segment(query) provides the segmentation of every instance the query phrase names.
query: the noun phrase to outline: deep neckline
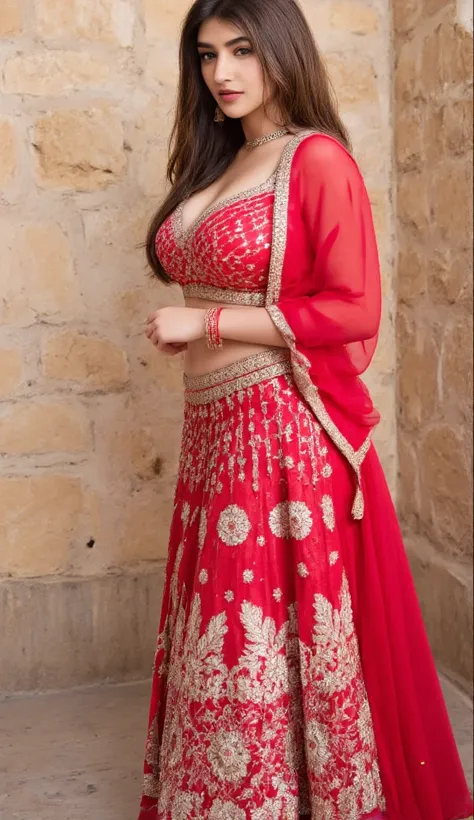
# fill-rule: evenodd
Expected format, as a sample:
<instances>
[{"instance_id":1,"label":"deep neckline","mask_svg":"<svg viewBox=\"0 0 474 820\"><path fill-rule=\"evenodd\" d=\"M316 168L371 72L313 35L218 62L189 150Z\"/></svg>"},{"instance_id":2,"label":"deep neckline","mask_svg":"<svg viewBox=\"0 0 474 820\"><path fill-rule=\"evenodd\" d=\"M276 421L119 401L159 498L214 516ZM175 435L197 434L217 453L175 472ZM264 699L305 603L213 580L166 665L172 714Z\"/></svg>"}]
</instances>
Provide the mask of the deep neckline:
<instances>
[{"instance_id":1,"label":"deep neckline","mask_svg":"<svg viewBox=\"0 0 474 820\"><path fill-rule=\"evenodd\" d=\"M213 203L206 208L197 219L193 221L187 229L184 229L183 220L183 212L185 204L190 200L188 199L183 200L177 207L172 215L173 227L176 240L180 246L184 246L195 234L204 223L213 215L223 210L227 207L240 201L269 192L274 191L278 168L264 182L232 195L230 195Z\"/></svg>"}]
</instances>

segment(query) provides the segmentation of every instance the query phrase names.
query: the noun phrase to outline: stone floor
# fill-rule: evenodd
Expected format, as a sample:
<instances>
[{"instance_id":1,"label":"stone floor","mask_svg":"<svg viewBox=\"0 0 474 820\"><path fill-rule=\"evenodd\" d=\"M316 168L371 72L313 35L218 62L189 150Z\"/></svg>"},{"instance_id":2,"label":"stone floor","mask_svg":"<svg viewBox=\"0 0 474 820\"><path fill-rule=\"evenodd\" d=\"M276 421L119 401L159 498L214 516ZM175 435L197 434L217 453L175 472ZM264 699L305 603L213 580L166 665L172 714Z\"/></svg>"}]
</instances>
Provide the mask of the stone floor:
<instances>
[{"instance_id":1,"label":"stone floor","mask_svg":"<svg viewBox=\"0 0 474 820\"><path fill-rule=\"evenodd\" d=\"M112 686L25 698L11 698L0 702L0 820L136 820L139 797L142 762L150 683L121 686ZM473 715L470 703L449 684L445 684L445 693L466 771L471 785L473 775L472 752Z\"/></svg>"}]
</instances>

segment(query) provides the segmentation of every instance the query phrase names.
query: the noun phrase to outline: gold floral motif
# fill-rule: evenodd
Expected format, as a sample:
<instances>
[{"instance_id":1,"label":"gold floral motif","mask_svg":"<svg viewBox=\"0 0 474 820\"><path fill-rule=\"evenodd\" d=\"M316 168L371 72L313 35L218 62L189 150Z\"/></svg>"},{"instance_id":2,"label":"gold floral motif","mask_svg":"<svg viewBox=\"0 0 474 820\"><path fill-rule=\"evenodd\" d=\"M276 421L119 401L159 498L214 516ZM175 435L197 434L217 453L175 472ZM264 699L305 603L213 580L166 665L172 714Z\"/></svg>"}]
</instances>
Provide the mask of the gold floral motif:
<instances>
[{"instance_id":1,"label":"gold floral motif","mask_svg":"<svg viewBox=\"0 0 474 820\"><path fill-rule=\"evenodd\" d=\"M236 783L244 779L247 773L247 766L251 759L251 755L247 749L241 736L238 732L221 730L216 732L211 741L207 755L215 777L221 780Z\"/></svg>"},{"instance_id":2,"label":"gold floral motif","mask_svg":"<svg viewBox=\"0 0 474 820\"><path fill-rule=\"evenodd\" d=\"M233 601L234 601L234 592L230 590L229 590L225 592L224 596L225 600L229 603Z\"/></svg>"},{"instance_id":3,"label":"gold floral motif","mask_svg":"<svg viewBox=\"0 0 474 820\"><path fill-rule=\"evenodd\" d=\"M209 575L207 570L204 569L200 572L199 576L199 580L202 585L206 584L207 583L209 579Z\"/></svg>"},{"instance_id":4,"label":"gold floral motif","mask_svg":"<svg viewBox=\"0 0 474 820\"><path fill-rule=\"evenodd\" d=\"M309 571L306 564L304 562L300 562L297 566L297 571L300 577L305 578L309 577Z\"/></svg>"},{"instance_id":5,"label":"gold floral motif","mask_svg":"<svg viewBox=\"0 0 474 820\"><path fill-rule=\"evenodd\" d=\"M243 582L247 584L251 583L254 579L254 574L252 570L247 569L243 571Z\"/></svg>"},{"instance_id":6,"label":"gold floral motif","mask_svg":"<svg viewBox=\"0 0 474 820\"><path fill-rule=\"evenodd\" d=\"M286 539L291 538L298 540L304 540L310 533L313 525L313 521L311 511L305 503L300 501L285 501L277 505L271 512L269 518L269 525L272 532L275 536Z\"/></svg>"},{"instance_id":7,"label":"gold floral motif","mask_svg":"<svg viewBox=\"0 0 474 820\"><path fill-rule=\"evenodd\" d=\"M251 529L251 524L247 514L244 510L237 505L230 505L224 509L220 515L217 528L220 539L228 546L236 546L242 544L247 538Z\"/></svg>"},{"instance_id":8,"label":"gold floral motif","mask_svg":"<svg viewBox=\"0 0 474 820\"><path fill-rule=\"evenodd\" d=\"M329 562L331 566L335 565L339 559L339 553L336 551L334 551L330 553L329 558Z\"/></svg>"},{"instance_id":9,"label":"gold floral motif","mask_svg":"<svg viewBox=\"0 0 474 820\"><path fill-rule=\"evenodd\" d=\"M331 496L327 495L324 495L321 500L321 505L323 513L323 520L327 528L332 532L335 530L336 523L335 520L335 515L333 502Z\"/></svg>"},{"instance_id":10,"label":"gold floral motif","mask_svg":"<svg viewBox=\"0 0 474 820\"><path fill-rule=\"evenodd\" d=\"M273 596L275 600L276 601L280 603L283 597L283 593L281 589L280 588L276 588L273 592Z\"/></svg>"},{"instance_id":11,"label":"gold floral motif","mask_svg":"<svg viewBox=\"0 0 474 820\"><path fill-rule=\"evenodd\" d=\"M188 502L184 502L184 503L181 510L181 518L183 525L184 530L187 526L189 521L190 513L190 506Z\"/></svg>"},{"instance_id":12,"label":"gold floral motif","mask_svg":"<svg viewBox=\"0 0 474 820\"><path fill-rule=\"evenodd\" d=\"M207 533L207 517L205 509L203 508L200 515L200 520L198 534L198 549L202 550L204 545Z\"/></svg>"},{"instance_id":13,"label":"gold floral motif","mask_svg":"<svg viewBox=\"0 0 474 820\"><path fill-rule=\"evenodd\" d=\"M385 808L369 704L363 680L347 578L342 574L339 602L335 607L323 594L314 594L313 632L309 644L298 637L298 620L294 606L288 608L289 619L278 628L274 619L264 616L262 608L248 602L242 603L240 617L245 634L245 648L236 665L228 669L223 658L227 621L225 612L212 617L203 632L200 595L193 596L188 616L184 604L180 605L171 647L166 685L166 709L162 733L157 715L151 726L147 758L154 771L145 778L144 793L158 800L158 817L185 820L243 820L242 810L247 807L253 820L296 819L303 806L316 817L326 820L354 820ZM214 795L212 808L203 810L205 796ZM261 730L261 709L265 705L265 731ZM255 760L261 761L250 780L250 768ZM271 787L276 797L262 799ZM227 790L244 784L239 794ZM287 771L281 769L282 759L286 761ZM302 738L306 737L304 755Z\"/></svg>"},{"instance_id":14,"label":"gold floral motif","mask_svg":"<svg viewBox=\"0 0 474 820\"><path fill-rule=\"evenodd\" d=\"M214 802L209 815L209 820L247 820L247 816L245 811L229 801L223 801L217 798Z\"/></svg>"}]
</instances>

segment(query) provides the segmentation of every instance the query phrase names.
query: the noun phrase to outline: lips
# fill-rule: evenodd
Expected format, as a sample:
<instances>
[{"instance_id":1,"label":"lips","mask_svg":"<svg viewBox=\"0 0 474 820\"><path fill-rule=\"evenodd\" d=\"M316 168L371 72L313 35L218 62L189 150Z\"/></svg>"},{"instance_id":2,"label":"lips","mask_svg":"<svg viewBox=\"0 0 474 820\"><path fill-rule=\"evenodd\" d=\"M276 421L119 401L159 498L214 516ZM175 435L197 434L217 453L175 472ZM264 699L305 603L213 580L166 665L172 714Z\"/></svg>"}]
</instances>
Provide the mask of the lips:
<instances>
[{"instance_id":1,"label":"lips","mask_svg":"<svg viewBox=\"0 0 474 820\"><path fill-rule=\"evenodd\" d=\"M236 100L241 97L243 92L228 91L224 91L226 92L219 92L219 96L223 101L230 102L234 100Z\"/></svg>"}]
</instances>

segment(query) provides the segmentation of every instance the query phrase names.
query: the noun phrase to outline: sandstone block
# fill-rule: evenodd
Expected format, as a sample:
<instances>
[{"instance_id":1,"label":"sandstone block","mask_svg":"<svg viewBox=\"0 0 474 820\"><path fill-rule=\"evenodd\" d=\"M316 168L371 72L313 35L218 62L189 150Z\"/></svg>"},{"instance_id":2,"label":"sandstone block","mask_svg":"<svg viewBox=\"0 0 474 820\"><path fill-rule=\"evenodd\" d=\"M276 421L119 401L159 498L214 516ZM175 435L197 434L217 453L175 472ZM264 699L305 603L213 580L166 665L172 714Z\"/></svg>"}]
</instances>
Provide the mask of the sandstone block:
<instances>
[{"instance_id":1,"label":"sandstone block","mask_svg":"<svg viewBox=\"0 0 474 820\"><path fill-rule=\"evenodd\" d=\"M110 43L125 47L131 46L133 42L134 14L132 6L128 0L72 0L66 3L61 0L36 0L36 15L38 30L40 35L47 38L59 38L82 39Z\"/></svg>"},{"instance_id":2,"label":"sandstone block","mask_svg":"<svg viewBox=\"0 0 474 820\"><path fill-rule=\"evenodd\" d=\"M444 136L446 146L451 153L459 155L472 150L473 142L473 122L474 118L473 109L473 100L471 96L471 99L453 101L443 107L441 113L441 132Z\"/></svg>"},{"instance_id":3,"label":"sandstone block","mask_svg":"<svg viewBox=\"0 0 474 820\"><path fill-rule=\"evenodd\" d=\"M0 121L0 187L4 187L13 177L17 168L17 150L14 130L12 124L6 120Z\"/></svg>"},{"instance_id":4,"label":"sandstone block","mask_svg":"<svg viewBox=\"0 0 474 820\"><path fill-rule=\"evenodd\" d=\"M403 173L399 178L398 193L398 216L402 224L412 227L423 236L428 232L430 225L430 216L431 216L428 193L429 180L425 174L413 171Z\"/></svg>"},{"instance_id":5,"label":"sandstone block","mask_svg":"<svg viewBox=\"0 0 474 820\"><path fill-rule=\"evenodd\" d=\"M436 168L445 161L445 127L443 123L443 109L435 104L433 100L424 105L424 151L426 162L434 174Z\"/></svg>"},{"instance_id":6,"label":"sandstone block","mask_svg":"<svg viewBox=\"0 0 474 820\"><path fill-rule=\"evenodd\" d=\"M153 0L143 0L143 5L147 38L151 40L176 40L179 34L180 26L190 6L188 0L162 0L158 3Z\"/></svg>"},{"instance_id":7,"label":"sandstone block","mask_svg":"<svg viewBox=\"0 0 474 820\"><path fill-rule=\"evenodd\" d=\"M465 681L467 691L472 692L473 658L472 646L473 640L472 615L473 600L472 579L472 571L454 566L434 553L433 549L421 539L409 538L407 542L407 551L431 646L437 661Z\"/></svg>"},{"instance_id":8,"label":"sandstone block","mask_svg":"<svg viewBox=\"0 0 474 820\"><path fill-rule=\"evenodd\" d=\"M387 236L390 213L387 201L386 188L379 188L368 190L370 200L374 225L378 241L380 246L383 239ZM365 174L361 163L359 163L362 172L365 178Z\"/></svg>"},{"instance_id":9,"label":"sandstone block","mask_svg":"<svg viewBox=\"0 0 474 820\"><path fill-rule=\"evenodd\" d=\"M473 219L472 174L472 162L470 157L466 157L465 162L444 162L442 166L434 176L431 197L431 207L435 224L443 239L458 248L465 249L469 248L472 242Z\"/></svg>"},{"instance_id":10,"label":"sandstone block","mask_svg":"<svg viewBox=\"0 0 474 820\"><path fill-rule=\"evenodd\" d=\"M452 84L472 82L473 42L472 35L461 26L443 22L424 40L422 59L422 76L425 92L429 94L441 91Z\"/></svg>"},{"instance_id":11,"label":"sandstone block","mask_svg":"<svg viewBox=\"0 0 474 820\"><path fill-rule=\"evenodd\" d=\"M87 110L71 110L57 111L40 118L36 124L34 141L37 157L37 174L39 183L45 187L60 188L64 187L87 191L101 189L121 178L125 170L124 137L122 121L117 111L105 105L101 105Z\"/></svg>"},{"instance_id":12,"label":"sandstone block","mask_svg":"<svg viewBox=\"0 0 474 820\"><path fill-rule=\"evenodd\" d=\"M53 574L63 569L67 564L70 541L75 537L82 508L82 491L80 478L63 475L44 474L42 475L0 478L0 540L2 547L0 554L0 571L16 576L31 577Z\"/></svg>"},{"instance_id":13,"label":"sandstone block","mask_svg":"<svg viewBox=\"0 0 474 820\"><path fill-rule=\"evenodd\" d=\"M415 304L426 291L427 285L427 266L425 261L421 254L414 250L409 246L405 246L401 252L399 257L398 268L398 297L400 301L410 305Z\"/></svg>"},{"instance_id":14,"label":"sandstone block","mask_svg":"<svg viewBox=\"0 0 474 820\"><path fill-rule=\"evenodd\" d=\"M12 94L26 94L38 96L58 95L71 90L85 87L98 86L106 81L109 76L110 70L109 66L105 61L85 52L70 52L53 50L35 54L12 57L5 63L3 88L4 92Z\"/></svg>"},{"instance_id":15,"label":"sandstone block","mask_svg":"<svg viewBox=\"0 0 474 820\"><path fill-rule=\"evenodd\" d=\"M0 454L18 455L35 453L60 452L71 453L83 451L91 445L91 437L87 417L83 408L72 402L61 403L45 401L12 404L5 412L0 413Z\"/></svg>"},{"instance_id":16,"label":"sandstone block","mask_svg":"<svg viewBox=\"0 0 474 820\"><path fill-rule=\"evenodd\" d=\"M463 321L456 322L446 328L442 351L442 393L444 402L453 407L454 412L458 411L472 424L472 400L473 390L472 375L473 371L472 350L473 329L471 316L466 316Z\"/></svg>"},{"instance_id":17,"label":"sandstone block","mask_svg":"<svg viewBox=\"0 0 474 820\"><path fill-rule=\"evenodd\" d=\"M416 530L420 506L419 491L418 462L416 450L410 438L401 430L398 439L398 472L399 476L398 487L398 509L401 521L404 525L408 525L412 530Z\"/></svg>"},{"instance_id":18,"label":"sandstone block","mask_svg":"<svg viewBox=\"0 0 474 820\"><path fill-rule=\"evenodd\" d=\"M409 312L402 309L397 316L397 338L399 349L399 368L398 383L401 420L407 430L417 430L421 424L434 418L439 403L438 388L439 350L433 338L432 329L415 328Z\"/></svg>"},{"instance_id":19,"label":"sandstone block","mask_svg":"<svg viewBox=\"0 0 474 820\"><path fill-rule=\"evenodd\" d=\"M351 32L360 35L373 34L379 29L379 19L376 11L363 3L357 2L357 0L345 0L345 2L337 2L332 4L330 15L330 23L333 28Z\"/></svg>"},{"instance_id":20,"label":"sandstone block","mask_svg":"<svg viewBox=\"0 0 474 820\"><path fill-rule=\"evenodd\" d=\"M424 16L433 15L442 10L446 10L449 8L454 8L456 0L422 0L422 10Z\"/></svg>"},{"instance_id":21,"label":"sandstone block","mask_svg":"<svg viewBox=\"0 0 474 820\"><path fill-rule=\"evenodd\" d=\"M130 496L124 506L123 520L120 524L119 529L121 537L117 546L116 559L117 565L135 564L141 561L154 561L166 558L168 550L169 532L173 510L173 502L171 492L157 495L156 488L152 485L146 487Z\"/></svg>"},{"instance_id":22,"label":"sandstone block","mask_svg":"<svg viewBox=\"0 0 474 820\"><path fill-rule=\"evenodd\" d=\"M22 357L20 351L15 349L0 349L0 396L4 397L12 394L20 384L22 379Z\"/></svg>"},{"instance_id":23,"label":"sandstone block","mask_svg":"<svg viewBox=\"0 0 474 820\"><path fill-rule=\"evenodd\" d=\"M423 114L421 107L415 104L413 105L400 105L396 122L395 142L397 162L399 167L404 170L414 170L420 167L424 151Z\"/></svg>"},{"instance_id":24,"label":"sandstone block","mask_svg":"<svg viewBox=\"0 0 474 820\"><path fill-rule=\"evenodd\" d=\"M449 251L445 253L439 252L429 260L428 271L429 271L428 286L429 295L433 303L437 305L451 305L462 300L469 311L472 300L473 260L470 250L461 250L455 249L454 252Z\"/></svg>"},{"instance_id":25,"label":"sandstone block","mask_svg":"<svg viewBox=\"0 0 474 820\"><path fill-rule=\"evenodd\" d=\"M431 428L426 434L420 450L422 515L427 536L439 545L444 554L456 556L461 555L468 559L472 554L471 524L472 520L472 477L465 446L457 432L446 424L440 424Z\"/></svg>"},{"instance_id":26,"label":"sandstone block","mask_svg":"<svg viewBox=\"0 0 474 820\"><path fill-rule=\"evenodd\" d=\"M376 76L373 64L369 58L356 54L340 56L336 54L329 54L325 60L341 106L347 109L358 106L364 103L372 103L378 101L378 93Z\"/></svg>"},{"instance_id":27,"label":"sandstone block","mask_svg":"<svg viewBox=\"0 0 474 820\"><path fill-rule=\"evenodd\" d=\"M140 187L143 192L146 196L156 196L162 198L166 190L166 178L167 152L166 148L159 146L150 146L144 155L140 158L140 162L138 178Z\"/></svg>"},{"instance_id":28,"label":"sandstone block","mask_svg":"<svg viewBox=\"0 0 474 820\"><path fill-rule=\"evenodd\" d=\"M42 356L43 373L48 379L68 380L80 383L86 388L106 388L111 389L120 387L127 383L129 371L127 357L124 351L106 339L89 336L71 331L50 335L44 342Z\"/></svg>"},{"instance_id":29,"label":"sandstone block","mask_svg":"<svg viewBox=\"0 0 474 820\"><path fill-rule=\"evenodd\" d=\"M392 5L392 9L395 31L400 34L404 34L411 30L419 19L421 11L420 0L393 0Z\"/></svg>"},{"instance_id":30,"label":"sandstone block","mask_svg":"<svg viewBox=\"0 0 474 820\"><path fill-rule=\"evenodd\" d=\"M161 92L165 89L168 95L170 101L169 108L171 119L172 107L172 100L176 95L178 85L179 71L179 64L177 44L171 40L158 50L152 49L148 55L145 71L145 79L147 83Z\"/></svg>"},{"instance_id":31,"label":"sandstone block","mask_svg":"<svg viewBox=\"0 0 474 820\"><path fill-rule=\"evenodd\" d=\"M417 50L412 42L409 40L402 45L399 52L397 62L395 74L395 95L397 103L409 102L420 95L420 88L417 55Z\"/></svg>"},{"instance_id":32,"label":"sandstone block","mask_svg":"<svg viewBox=\"0 0 474 820\"><path fill-rule=\"evenodd\" d=\"M146 565L141 572L102 573L92 578L46 578L30 580L5 580L0 586L0 622L3 626L2 649L4 660L0 666L0 689L1 693L66 689L108 681L143 680L149 676L155 649L164 581L164 567ZM131 689L131 697L135 698L135 689ZM100 718L102 730L104 726L102 714ZM104 698L109 699L111 694L104 693ZM15 810L19 804L15 798Z\"/></svg>"},{"instance_id":33,"label":"sandstone block","mask_svg":"<svg viewBox=\"0 0 474 820\"><path fill-rule=\"evenodd\" d=\"M8 322L8 311L21 311L22 307L37 317L54 317L60 315L64 317L75 315L81 310L81 297L75 273L71 249L68 239L56 222L43 222L28 225L17 230L13 235L10 258L10 291L6 318Z\"/></svg>"},{"instance_id":34,"label":"sandstone block","mask_svg":"<svg viewBox=\"0 0 474 820\"><path fill-rule=\"evenodd\" d=\"M0 37L8 37L16 35L20 33L22 28L22 0L2 0L0 8Z\"/></svg>"},{"instance_id":35,"label":"sandstone block","mask_svg":"<svg viewBox=\"0 0 474 820\"><path fill-rule=\"evenodd\" d=\"M173 414L172 406L167 398L160 400L160 395L150 381L144 390L138 389L129 401L123 401L124 397L108 395L101 398L97 404L94 416L94 426L97 455L103 465L103 473L108 487L117 487L119 495L122 489L128 499L130 487L140 488L146 483L153 485L157 494L160 490L156 482L166 481L170 487L174 485L180 450L182 419L180 411ZM156 412L157 403L160 403L160 414ZM167 418L162 417L164 413L169 414ZM113 417L114 424L109 423Z\"/></svg>"}]
</instances>

